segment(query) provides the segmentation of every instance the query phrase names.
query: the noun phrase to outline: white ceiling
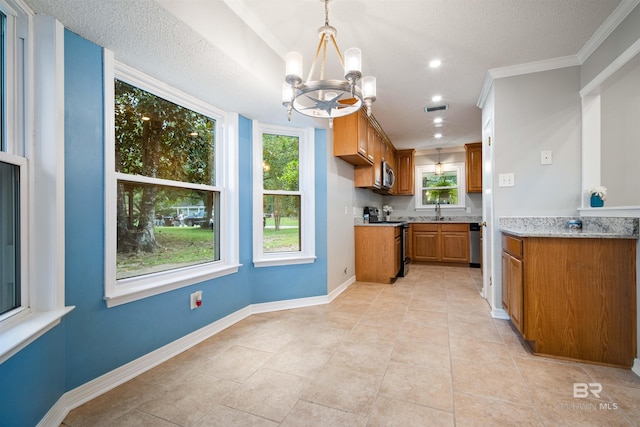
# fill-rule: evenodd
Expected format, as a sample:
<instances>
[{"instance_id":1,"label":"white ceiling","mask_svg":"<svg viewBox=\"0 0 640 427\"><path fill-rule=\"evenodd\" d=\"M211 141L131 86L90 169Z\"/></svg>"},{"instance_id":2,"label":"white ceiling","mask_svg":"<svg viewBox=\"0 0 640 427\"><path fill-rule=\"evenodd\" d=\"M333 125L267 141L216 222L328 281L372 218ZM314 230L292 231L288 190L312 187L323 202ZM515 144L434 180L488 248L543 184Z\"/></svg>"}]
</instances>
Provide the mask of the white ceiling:
<instances>
[{"instance_id":1,"label":"white ceiling","mask_svg":"<svg viewBox=\"0 0 640 427\"><path fill-rule=\"evenodd\" d=\"M481 140L481 111L476 105L488 70L570 56L576 61L585 45L622 0L331 0L329 4L329 23L338 29L337 41L341 51L356 45L363 51L363 74L377 76L377 99L373 107L374 114L396 147L426 150L438 147L451 147ZM280 104L285 52L295 49L303 54L307 73L317 45L317 29L324 24L324 1L314 0L25 0L36 12L56 16L67 28L89 40L114 51L116 59L203 99L227 111L236 111L246 117L286 125L286 111ZM423 112L433 94L441 94L449 109L439 115L445 120L440 141L434 137L433 113ZM291 125L327 127L326 121L313 121L294 112ZM438 57L444 62L438 70L429 69L428 61Z\"/></svg>"}]
</instances>

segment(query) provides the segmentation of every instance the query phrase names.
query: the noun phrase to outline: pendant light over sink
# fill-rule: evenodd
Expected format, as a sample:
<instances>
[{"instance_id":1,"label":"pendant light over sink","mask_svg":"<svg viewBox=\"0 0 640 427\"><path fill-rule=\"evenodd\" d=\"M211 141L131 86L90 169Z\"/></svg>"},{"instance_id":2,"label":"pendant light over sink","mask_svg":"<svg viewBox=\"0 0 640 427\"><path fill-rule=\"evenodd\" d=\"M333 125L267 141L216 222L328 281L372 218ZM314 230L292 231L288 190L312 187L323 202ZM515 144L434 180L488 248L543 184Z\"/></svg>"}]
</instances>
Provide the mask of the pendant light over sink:
<instances>
[{"instance_id":1,"label":"pendant light over sink","mask_svg":"<svg viewBox=\"0 0 640 427\"><path fill-rule=\"evenodd\" d=\"M325 25L318 29L318 34L320 39L307 80L303 82L302 75L303 70L301 53L295 52L289 52L286 56L286 76L283 84L282 103L287 109L289 121L291 118L291 111L295 110L300 113L312 117L329 119L332 126L333 118L345 116L357 112L364 104L367 108L367 114L371 115L371 106L376 98L376 77L369 76L362 78L361 50L357 48L347 49L343 58L336 41L337 30L329 25L328 14L328 0L324 0L325 6ZM339 60L344 70L344 79L326 79L324 74L327 51L327 46L330 42L335 49ZM320 56L320 63L319 77L314 80L314 72ZM361 86L357 85L361 79Z\"/></svg>"},{"instance_id":2,"label":"pendant light over sink","mask_svg":"<svg viewBox=\"0 0 640 427\"><path fill-rule=\"evenodd\" d=\"M441 148L437 148L438 154L438 163L435 164L435 175L442 175L443 173L443 166L440 160L440 154Z\"/></svg>"}]
</instances>

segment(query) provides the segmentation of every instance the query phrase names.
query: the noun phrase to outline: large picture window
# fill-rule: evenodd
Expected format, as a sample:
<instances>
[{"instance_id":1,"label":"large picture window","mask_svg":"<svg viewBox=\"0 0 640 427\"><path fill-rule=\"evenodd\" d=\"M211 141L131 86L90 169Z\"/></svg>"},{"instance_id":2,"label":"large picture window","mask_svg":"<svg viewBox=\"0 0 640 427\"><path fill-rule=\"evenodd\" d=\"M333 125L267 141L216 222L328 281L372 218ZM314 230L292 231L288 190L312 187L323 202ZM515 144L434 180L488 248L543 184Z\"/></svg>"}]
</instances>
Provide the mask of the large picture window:
<instances>
[{"instance_id":1,"label":"large picture window","mask_svg":"<svg viewBox=\"0 0 640 427\"><path fill-rule=\"evenodd\" d=\"M216 219L220 191L215 186L215 138L216 120L161 98L151 93L116 79L115 84L115 152L117 180L117 278L123 278L219 260L219 223Z\"/></svg>"},{"instance_id":2,"label":"large picture window","mask_svg":"<svg viewBox=\"0 0 640 427\"><path fill-rule=\"evenodd\" d=\"M113 127L107 139L112 141L106 157L113 160L107 167L107 181L111 184L107 190L106 213L107 276L105 291L108 307L237 271L237 255L231 249L236 238L234 204L229 201L227 189L233 183L234 158L229 150L224 128L226 114L192 97L121 64L113 63L114 68L110 98Z\"/></svg>"},{"instance_id":3,"label":"large picture window","mask_svg":"<svg viewBox=\"0 0 640 427\"><path fill-rule=\"evenodd\" d=\"M313 262L315 255L313 200L314 196L313 185L314 179L312 130L306 130L268 126L254 122L254 247L254 266L265 266Z\"/></svg>"}]
</instances>

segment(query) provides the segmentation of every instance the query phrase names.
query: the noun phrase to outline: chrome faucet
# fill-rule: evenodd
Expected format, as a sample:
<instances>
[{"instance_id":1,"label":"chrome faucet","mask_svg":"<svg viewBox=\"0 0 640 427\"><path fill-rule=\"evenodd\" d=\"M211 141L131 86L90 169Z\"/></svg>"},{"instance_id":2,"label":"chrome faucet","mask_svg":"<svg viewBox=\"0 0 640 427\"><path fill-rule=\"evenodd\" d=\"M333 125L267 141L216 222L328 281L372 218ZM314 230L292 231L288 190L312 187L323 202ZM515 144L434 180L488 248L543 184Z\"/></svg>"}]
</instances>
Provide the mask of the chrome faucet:
<instances>
[{"instance_id":1,"label":"chrome faucet","mask_svg":"<svg viewBox=\"0 0 640 427\"><path fill-rule=\"evenodd\" d=\"M436 221L439 221L443 219L443 218L441 215L441 206L439 202L437 202L435 208Z\"/></svg>"}]
</instances>

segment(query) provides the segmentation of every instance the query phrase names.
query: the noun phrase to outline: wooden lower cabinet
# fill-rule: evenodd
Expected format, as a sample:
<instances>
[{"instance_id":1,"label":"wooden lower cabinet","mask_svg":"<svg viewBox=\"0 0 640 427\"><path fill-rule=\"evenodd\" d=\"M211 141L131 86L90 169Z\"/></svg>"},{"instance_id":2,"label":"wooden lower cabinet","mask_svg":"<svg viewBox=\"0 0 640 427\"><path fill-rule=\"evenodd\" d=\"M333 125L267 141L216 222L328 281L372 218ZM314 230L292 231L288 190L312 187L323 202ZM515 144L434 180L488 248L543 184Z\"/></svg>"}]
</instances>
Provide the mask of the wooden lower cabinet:
<instances>
[{"instance_id":1,"label":"wooden lower cabinet","mask_svg":"<svg viewBox=\"0 0 640 427\"><path fill-rule=\"evenodd\" d=\"M503 250L502 259L502 276L503 280L502 299L504 309L507 311L513 324L522 335L524 333L522 325L523 301L523 261L511 255L507 252Z\"/></svg>"},{"instance_id":2,"label":"wooden lower cabinet","mask_svg":"<svg viewBox=\"0 0 640 427\"><path fill-rule=\"evenodd\" d=\"M514 325L521 333L533 352L537 354L627 368L632 366L636 351L636 272L635 268L636 250L636 240L630 239L564 238L520 237L503 234L502 239L503 248L502 265L503 306L508 312Z\"/></svg>"},{"instance_id":3,"label":"wooden lower cabinet","mask_svg":"<svg viewBox=\"0 0 640 427\"><path fill-rule=\"evenodd\" d=\"M397 226L355 226L355 260L356 280L365 282L388 283L392 283L396 278L401 266L401 227Z\"/></svg>"},{"instance_id":4,"label":"wooden lower cabinet","mask_svg":"<svg viewBox=\"0 0 640 427\"><path fill-rule=\"evenodd\" d=\"M413 261L469 263L469 225L466 223L444 224L436 223L411 223L411 257Z\"/></svg>"}]
</instances>

